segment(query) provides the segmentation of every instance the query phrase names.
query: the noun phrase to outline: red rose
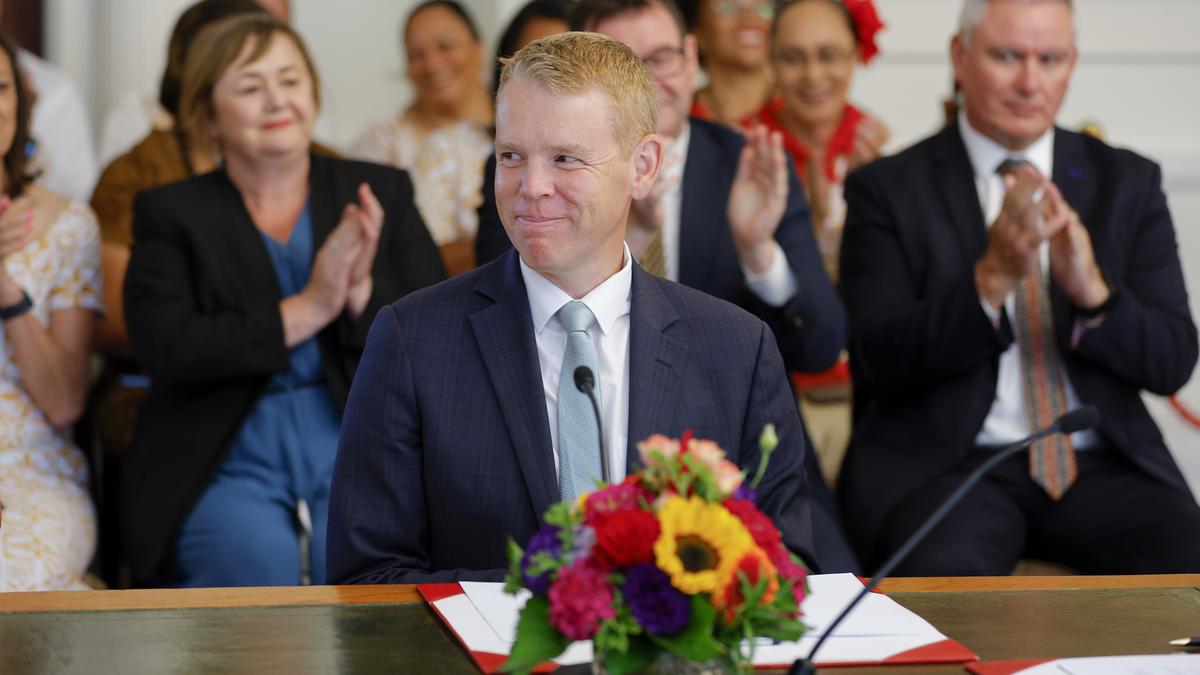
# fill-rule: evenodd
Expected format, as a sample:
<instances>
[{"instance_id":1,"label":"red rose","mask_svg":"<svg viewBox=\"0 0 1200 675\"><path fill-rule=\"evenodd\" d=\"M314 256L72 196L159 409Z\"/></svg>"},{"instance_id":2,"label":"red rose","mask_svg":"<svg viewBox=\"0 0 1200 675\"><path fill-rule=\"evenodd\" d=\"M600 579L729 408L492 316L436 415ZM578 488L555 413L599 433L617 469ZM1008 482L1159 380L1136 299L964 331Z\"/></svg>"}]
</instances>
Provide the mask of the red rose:
<instances>
[{"instance_id":1,"label":"red rose","mask_svg":"<svg viewBox=\"0 0 1200 675\"><path fill-rule=\"evenodd\" d=\"M751 501L731 498L724 501L723 505L745 525L757 545L774 561L776 552L783 550L780 532L772 520L757 509Z\"/></svg>"},{"instance_id":2,"label":"red rose","mask_svg":"<svg viewBox=\"0 0 1200 675\"><path fill-rule=\"evenodd\" d=\"M625 510L604 514L598 514L592 522L596 535L596 540L592 552L600 563L609 567L619 567L642 563L650 563L654 561L653 546L660 533L660 527L657 517L651 512L640 510Z\"/></svg>"}]
</instances>

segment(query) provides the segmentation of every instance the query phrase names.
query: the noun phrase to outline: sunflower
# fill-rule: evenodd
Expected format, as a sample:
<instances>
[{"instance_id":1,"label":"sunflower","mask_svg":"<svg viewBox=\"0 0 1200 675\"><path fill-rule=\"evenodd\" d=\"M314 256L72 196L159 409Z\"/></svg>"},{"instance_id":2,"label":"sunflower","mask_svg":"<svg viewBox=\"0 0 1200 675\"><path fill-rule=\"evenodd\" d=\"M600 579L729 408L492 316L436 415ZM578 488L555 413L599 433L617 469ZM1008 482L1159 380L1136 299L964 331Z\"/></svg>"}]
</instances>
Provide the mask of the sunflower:
<instances>
[{"instance_id":1,"label":"sunflower","mask_svg":"<svg viewBox=\"0 0 1200 675\"><path fill-rule=\"evenodd\" d=\"M654 546L656 565L670 576L672 585L686 594L716 591L727 580L745 552L754 547L753 539L740 520L719 504L707 502L695 496L685 499L677 496L669 498L659 511L661 530Z\"/></svg>"}]
</instances>

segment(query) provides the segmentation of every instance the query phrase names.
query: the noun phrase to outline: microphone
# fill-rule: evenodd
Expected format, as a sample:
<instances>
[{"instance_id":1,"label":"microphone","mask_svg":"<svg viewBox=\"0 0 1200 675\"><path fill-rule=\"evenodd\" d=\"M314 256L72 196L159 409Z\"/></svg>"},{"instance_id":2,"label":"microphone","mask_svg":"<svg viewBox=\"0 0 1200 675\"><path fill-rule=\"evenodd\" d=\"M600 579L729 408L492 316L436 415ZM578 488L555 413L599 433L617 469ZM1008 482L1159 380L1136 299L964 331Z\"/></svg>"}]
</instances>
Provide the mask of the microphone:
<instances>
[{"instance_id":1,"label":"microphone","mask_svg":"<svg viewBox=\"0 0 1200 675\"><path fill-rule=\"evenodd\" d=\"M894 570L961 499L987 472L1006 459L1041 439L1059 433L1069 434L1088 429L1098 425L1100 418L1098 410L1090 405L1067 412L1045 428L1027 437L1002 447L991 457L972 472L943 502L894 554L881 566L874 576L833 621L818 640L807 656L794 662L787 675L812 675L817 671L813 658L824 642L866 595L872 591Z\"/></svg>"},{"instance_id":2,"label":"microphone","mask_svg":"<svg viewBox=\"0 0 1200 675\"><path fill-rule=\"evenodd\" d=\"M593 371L585 365L580 365L573 371L575 387L587 396L591 403L596 422L603 481L607 484L611 482L608 456L605 447L603 426L598 402L595 392L595 377Z\"/></svg>"}]
</instances>

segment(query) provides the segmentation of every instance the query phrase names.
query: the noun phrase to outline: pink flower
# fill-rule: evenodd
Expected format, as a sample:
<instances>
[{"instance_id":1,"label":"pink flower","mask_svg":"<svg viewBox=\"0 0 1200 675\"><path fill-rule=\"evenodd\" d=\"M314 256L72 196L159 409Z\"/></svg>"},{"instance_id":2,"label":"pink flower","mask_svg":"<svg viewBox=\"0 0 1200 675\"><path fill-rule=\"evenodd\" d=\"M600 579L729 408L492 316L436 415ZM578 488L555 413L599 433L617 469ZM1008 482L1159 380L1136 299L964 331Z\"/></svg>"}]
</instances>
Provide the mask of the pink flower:
<instances>
[{"instance_id":1,"label":"pink flower","mask_svg":"<svg viewBox=\"0 0 1200 675\"><path fill-rule=\"evenodd\" d=\"M724 460L725 453L716 442L704 439L692 439L688 446L688 453L698 460L704 466L715 471L720 462Z\"/></svg>"},{"instance_id":2,"label":"pink flower","mask_svg":"<svg viewBox=\"0 0 1200 675\"><path fill-rule=\"evenodd\" d=\"M629 476L623 482L601 489L589 494L583 508L585 519L590 521L598 515L620 511L641 509L643 504L648 504L653 501L654 495L648 490L642 486L636 476Z\"/></svg>"},{"instance_id":3,"label":"pink flower","mask_svg":"<svg viewBox=\"0 0 1200 675\"><path fill-rule=\"evenodd\" d=\"M781 547L775 554L770 556L771 560L780 576L792 583L792 590L798 610L797 617L803 613L798 608L802 608L806 593L805 583L808 572L803 566L796 564L786 550Z\"/></svg>"},{"instance_id":4,"label":"pink flower","mask_svg":"<svg viewBox=\"0 0 1200 675\"><path fill-rule=\"evenodd\" d=\"M550 624L571 640L586 640L594 637L602 621L615 618L611 591L606 582L606 573L584 560L561 570L549 591L550 609Z\"/></svg>"},{"instance_id":5,"label":"pink flower","mask_svg":"<svg viewBox=\"0 0 1200 675\"><path fill-rule=\"evenodd\" d=\"M664 468L680 454L680 442L660 434L654 434L636 445L642 465L648 468Z\"/></svg>"},{"instance_id":6,"label":"pink flower","mask_svg":"<svg viewBox=\"0 0 1200 675\"><path fill-rule=\"evenodd\" d=\"M728 495L732 494L741 486L743 479L742 473L737 466L728 461L723 460L715 467L714 474L718 489L724 494Z\"/></svg>"}]
</instances>

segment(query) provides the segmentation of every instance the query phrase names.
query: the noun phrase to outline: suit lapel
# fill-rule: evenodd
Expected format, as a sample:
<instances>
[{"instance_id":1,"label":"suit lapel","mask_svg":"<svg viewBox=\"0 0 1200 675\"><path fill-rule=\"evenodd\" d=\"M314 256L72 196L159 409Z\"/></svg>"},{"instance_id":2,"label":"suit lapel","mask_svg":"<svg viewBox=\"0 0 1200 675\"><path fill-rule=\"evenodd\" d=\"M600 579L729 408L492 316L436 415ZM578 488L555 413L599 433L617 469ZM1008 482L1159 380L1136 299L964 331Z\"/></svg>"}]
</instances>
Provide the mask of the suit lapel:
<instances>
[{"instance_id":1,"label":"suit lapel","mask_svg":"<svg viewBox=\"0 0 1200 675\"><path fill-rule=\"evenodd\" d=\"M690 287L702 289L709 288L711 261L725 238L717 228L727 227L725 215L728 186L714 179L728 173L729 169L722 163L721 150L713 141L702 124L692 120L683 178L679 230L679 282Z\"/></svg>"},{"instance_id":2,"label":"suit lapel","mask_svg":"<svg viewBox=\"0 0 1200 675\"><path fill-rule=\"evenodd\" d=\"M1107 234L1099 229L1102 219L1089 212L1096 190L1095 177L1087 168L1083 137L1057 127L1055 134L1053 180L1070 206L1078 212L1089 233L1097 260L1103 266L1104 253L1100 244ZM1056 283L1050 283L1050 291L1057 339L1062 346L1069 346L1072 329L1072 306L1062 289Z\"/></svg>"},{"instance_id":3,"label":"suit lapel","mask_svg":"<svg viewBox=\"0 0 1200 675\"><path fill-rule=\"evenodd\" d=\"M339 205L350 202L342 194L343 186L334 182L331 163L326 157L310 154L310 185L309 196L312 212L313 244L314 256L341 218ZM356 195L352 200L357 202Z\"/></svg>"},{"instance_id":4,"label":"suit lapel","mask_svg":"<svg viewBox=\"0 0 1200 675\"><path fill-rule=\"evenodd\" d=\"M965 265L973 265L987 247L986 226L975 183L974 171L962 140L957 122L953 122L935 137L934 153L937 160L939 176L935 184L946 187L942 190L951 223L959 240Z\"/></svg>"},{"instance_id":5,"label":"suit lapel","mask_svg":"<svg viewBox=\"0 0 1200 675\"><path fill-rule=\"evenodd\" d=\"M559 500L559 491L549 430L545 399L527 294L520 273L516 251L512 251L495 263L476 285L475 290L493 300L493 304L473 314L469 318L489 379L504 418L534 511L540 517L550 505Z\"/></svg>"},{"instance_id":6,"label":"suit lapel","mask_svg":"<svg viewBox=\"0 0 1200 675\"><path fill-rule=\"evenodd\" d=\"M225 215L210 228L206 228L204 232L215 239L209 243L220 251L211 259L226 261L229 266L228 272L235 278L237 288L267 294L274 298L282 299L282 292L272 259L262 238L262 234L255 224L238 189L232 184L224 170L212 175L220 180L222 197L221 212Z\"/></svg>"},{"instance_id":7,"label":"suit lapel","mask_svg":"<svg viewBox=\"0 0 1200 675\"><path fill-rule=\"evenodd\" d=\"M663 289L668 283L653 277L634 264L631 297L629 360L629 384L630 388L628 422L627 472L631 472L640 464L636 450L636 443L655 433L671 434L678 432L677 410L681 392L681 371L687 359L687 346L666 334L667 328L680 318Z\"/></svg>"}]
</instances>

